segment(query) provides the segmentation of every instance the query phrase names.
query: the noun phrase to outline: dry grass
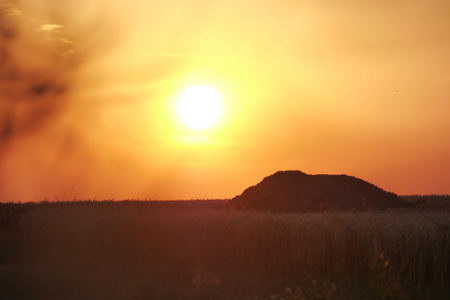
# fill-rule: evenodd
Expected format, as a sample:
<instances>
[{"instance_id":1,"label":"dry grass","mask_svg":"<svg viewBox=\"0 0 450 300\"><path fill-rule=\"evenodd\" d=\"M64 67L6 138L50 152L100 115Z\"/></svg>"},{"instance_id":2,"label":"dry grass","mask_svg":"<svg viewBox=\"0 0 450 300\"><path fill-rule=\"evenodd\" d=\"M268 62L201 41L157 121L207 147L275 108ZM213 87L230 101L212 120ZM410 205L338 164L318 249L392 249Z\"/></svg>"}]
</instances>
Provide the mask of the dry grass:
<instances>
[{"instance_id":1,"label":"dry grass","mask_svg":"<svg viewBox=\"0 0 450 300\"><path fill-rule=\"evenodd\" d=\"M223 212L212 208L221 202L143 202L130 201L121 203L107 202L66 203L38 205L24 212L15 230L3 229L0 239L3 266L0 270L0 285L8 283L9 289L3 290L6 296L14 298L18 291L38 298L51 298L51 291L61 298L94 298L102 295L112 299L136 298L145 299L247 299L245 297L303 299L345 299L357 297L367 299L415 299L447 297L450 280L450 220L448 211L413 209L380 212L376 211L356 213L346 212L335 212L300 214L282 214L239 212ZM30 290L27 294L19 282Z\"/></svg>"}]
</instances>

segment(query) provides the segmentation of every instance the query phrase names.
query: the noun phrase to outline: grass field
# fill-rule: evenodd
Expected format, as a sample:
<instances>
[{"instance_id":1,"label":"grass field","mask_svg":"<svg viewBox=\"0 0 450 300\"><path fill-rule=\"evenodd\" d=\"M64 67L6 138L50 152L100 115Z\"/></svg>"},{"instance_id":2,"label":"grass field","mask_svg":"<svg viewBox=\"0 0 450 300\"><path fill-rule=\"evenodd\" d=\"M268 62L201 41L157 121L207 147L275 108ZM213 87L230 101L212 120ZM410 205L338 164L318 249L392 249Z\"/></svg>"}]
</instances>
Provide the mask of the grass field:
<instances>
[{"instance_id":1,"label":"grass field","mask_svg":"<svg viewBox=\"0 0 450 300\"><path fill-rule=\"evenodd\" d=\"M219 200L191 201L89 201L22 203L0 203L0 299L437 299L450 299L450 196L406 196L403 198L416 204L416 208L384 211L280 214L217 210L224 202Z\"/></svg>"}]
</instances>

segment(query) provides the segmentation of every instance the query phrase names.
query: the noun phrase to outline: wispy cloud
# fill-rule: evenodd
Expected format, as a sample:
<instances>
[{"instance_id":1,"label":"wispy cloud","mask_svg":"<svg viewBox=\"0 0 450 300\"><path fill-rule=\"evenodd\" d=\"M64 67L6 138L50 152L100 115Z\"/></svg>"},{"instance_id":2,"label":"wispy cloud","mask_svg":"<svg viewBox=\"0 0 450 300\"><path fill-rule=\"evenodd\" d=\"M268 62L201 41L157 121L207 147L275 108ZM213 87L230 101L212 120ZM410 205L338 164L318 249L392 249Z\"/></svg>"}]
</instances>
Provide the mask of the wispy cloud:
<instances>
[{"instance_id":1,"label":"wispy cloud","mask_svg":"<svg viewBox=\"0 0 450 300\"><path fill-rule=\"evenodd\" d=\"M43 24L39 26L37 30L40 31L53 31L57 29L63 28L63 26L62 25L52 24Z\"/></svg>"},{"instance_id":2,"label":"wispy cloud","mask_svg":"<svg viewBox=\"0 0 450 300\"><path fill-rule=\"evenodd\" d=\"M22 14L21 10L17 9L19 8L13 4L9 3L0 3L0 10L4 12L6 15L11 16L18 16L22 15Z\"/></svg>"}]
</instances>

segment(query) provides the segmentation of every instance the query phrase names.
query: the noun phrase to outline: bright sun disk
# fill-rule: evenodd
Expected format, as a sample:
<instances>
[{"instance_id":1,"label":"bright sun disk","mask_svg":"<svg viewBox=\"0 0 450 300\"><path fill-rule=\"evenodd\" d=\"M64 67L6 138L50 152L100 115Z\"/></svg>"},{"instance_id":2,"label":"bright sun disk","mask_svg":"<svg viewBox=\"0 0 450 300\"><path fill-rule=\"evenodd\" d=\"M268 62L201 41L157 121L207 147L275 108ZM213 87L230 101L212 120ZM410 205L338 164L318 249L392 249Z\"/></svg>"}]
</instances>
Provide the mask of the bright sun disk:
<instances>
[{"instance_id":1,"label":"bright sun disk","mask_svg":"<svg viewBox=\"0 0 450 300\"><path fill-rule=\"evenodd\" d=\"M221 115L222 107L222 100L220 94L214 89L208 86L191 86L183 91L178 98L177 107L178 114L181 120L188 126L194 129L205 129L210 127L216 123Z\"/></svg>"}]
</instances>

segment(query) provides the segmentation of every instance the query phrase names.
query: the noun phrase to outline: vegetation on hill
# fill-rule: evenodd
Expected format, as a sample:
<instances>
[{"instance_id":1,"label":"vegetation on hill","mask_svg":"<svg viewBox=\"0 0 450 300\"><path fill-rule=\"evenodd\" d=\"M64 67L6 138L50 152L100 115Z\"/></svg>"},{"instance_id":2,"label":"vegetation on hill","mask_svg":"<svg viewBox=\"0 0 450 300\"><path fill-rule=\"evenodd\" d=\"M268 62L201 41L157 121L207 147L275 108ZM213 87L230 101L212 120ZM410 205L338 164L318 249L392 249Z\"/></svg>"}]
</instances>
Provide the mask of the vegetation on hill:
<instances>
[{"instance_id":1,"label":"vegetation on hill","mask_svg":"<svg viewBox=\"0 0 450 300\"><path fill-rule=\"evenodd\" d=\"M279 171L265 178L259 183L246 189L242 194L235 197L226 205L234 209L256 211L287 212L318 212L330 210L356 210L360 211L374 209L380 209L406 207L411 207L410 203L402 199L393 193L387 192L363 180L353 177L345 175L309 175L299 171Z\"/></svg>"}]
</instances>

